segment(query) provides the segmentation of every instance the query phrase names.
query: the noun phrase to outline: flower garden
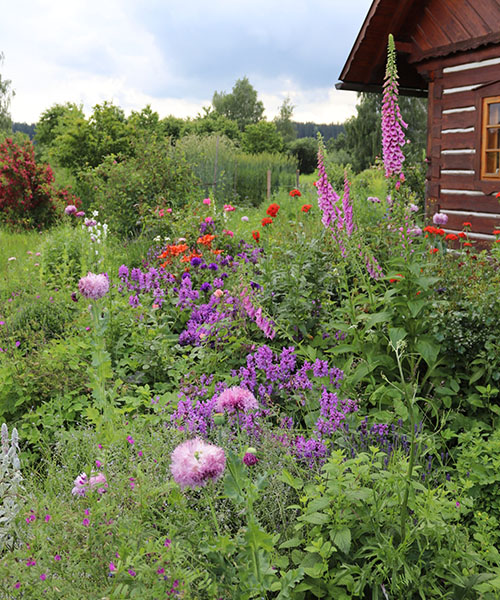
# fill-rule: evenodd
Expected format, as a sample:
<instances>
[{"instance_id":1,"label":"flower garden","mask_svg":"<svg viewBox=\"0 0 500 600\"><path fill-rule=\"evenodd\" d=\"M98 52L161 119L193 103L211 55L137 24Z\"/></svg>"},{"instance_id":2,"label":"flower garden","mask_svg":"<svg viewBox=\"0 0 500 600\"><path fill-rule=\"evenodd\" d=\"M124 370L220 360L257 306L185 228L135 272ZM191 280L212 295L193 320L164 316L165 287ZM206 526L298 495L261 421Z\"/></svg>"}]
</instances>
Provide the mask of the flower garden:
<instances>
[{"instance_id":1,"label":"flower garden","mask_svg":"<svg viewBox=\"0 0 500 600\"><path fill-rule=\"evenodd\" d=\"M140 236L123 238L108 224L99 205L84 208L68 194L49 213L59 212L55 226L41 232L0 230L0 406L2 457L0 464L0 594L1 598L249 600L499 598L500 436L498 431L500 372L500 251L475 249L467 221L459 234L445 233L447 215L436 213L432 223L424 222L424 199L410 189L404 174L404 123L398 110L395 66L389 59L383 118L383 166L338 184L338 172L320 144L317 174L296 188L285 188L259 207L197 195L181 206L159 203L145 217L146 227Z\"/></svg>"}]
</instances>

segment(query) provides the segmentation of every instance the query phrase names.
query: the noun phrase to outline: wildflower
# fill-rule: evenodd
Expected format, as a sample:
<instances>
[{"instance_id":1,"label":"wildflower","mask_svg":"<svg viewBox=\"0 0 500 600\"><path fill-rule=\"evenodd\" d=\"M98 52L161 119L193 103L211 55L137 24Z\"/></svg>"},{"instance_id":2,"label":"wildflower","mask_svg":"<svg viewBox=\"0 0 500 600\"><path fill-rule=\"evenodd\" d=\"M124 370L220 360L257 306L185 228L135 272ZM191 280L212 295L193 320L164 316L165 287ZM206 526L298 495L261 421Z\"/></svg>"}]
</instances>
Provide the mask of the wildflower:
<instances>
[{"instance_id":1,"label":"wildflower","mask_svg":"<svg viewBox=\"0 0 500 600\"><path fill-rule=\"evenodd\" d=\"M398 77L396 63L396 53L394 39L391 33L388 40L388 48L382 109L382 132L383 158L385 170L385 176L390 177L394 175L400 175L402 171L402 164L404 160L404 156L402 148L406 142L404 135L403 128L407 129L407 124L403 121L398 104Z\"/></svg>"},{"instance_id":2,"label":"wildflower","mask_svg":"<svg viewBox=\"0 0 500 600\"><path fill-rule=\"evenodd\" d=\"M496 235L500 235L500 230L493 230L493 234Z\"/></svg>"},{"instance_id":3,"label":"wildflower","mask_svg":"<svg viewBox=\"0 0 500 600\"><path fill-rule=\"evenodd\" d=\"M260 239L260 232L258 230L254 230L253 232L252 230L252 236L253 238L257 243Z\"/></svg>"},{"instance_id":4,"label":"wildflower","mask_svg":"<svg viewBox=\"0 0 500 600\"><path fill-rule=\"evenodd\" d=\"M171 471L174 479L183 489L188 486L193 487L204 487L209 480L217 480L222 474L225 468L226 460L224 450L214 445L205 442L199 438L196 438L182 443L176 447L172 454Z\"/></svg>"},{"instance_id":5,"label":"wildflower","mask_svg":"<svg viewBox=\"0 0 500 600\"><path fill-rule=\"evenodd\" d=\"M297 189L292 189L289 194L292 197L299 197L301 196L301 192Z\"/></svg>"},{"instance_id":6,"label":"wildflower","mask_svg":"<svg viewBox=\"0 0 500 600\"><path fill-rule=\"evenodd\" d=\"M422 230L420 227L416 226L408 230L408 234L415 236L419 236L422 235Z\"/></svg>"},{"instance_id":7,"label":"wildflower","mask_svg":"<svg viewBox=\"0 0 500 600\"><path fill-rule=\"evenodd\" d=\"M309 211L312 207L312 205L308 204L306 204L301 207L301 211L305 213L309 212Z\"/></svg>"},{"instance_id":8,"label":"wildflower","mask_svg":"<svg viewBox=\"0 0 500 600\"><path fill-rule=\"evenodd\" d=\"M200 289L202 292L206 292L211 290L212 288L211 284L208 282L203 282L200 287Z\"/></svg>"},{"instance_id":9,"label":"wildflower","mask_svg":"<svg viewBox=\"0 0 500 600\"><path fill-rule=\"evenodd\" d=\"M472 243L468 242L466 242L462 245L469 247L472 247Z\"/></svg>"},{"instance_id":10,"label":"wildflower","mask_svg":"<svg viewBox=\"0 0 500 600\"><path fill-rule=\"evenodd\" d=\"M472 227L472 224L469 222L463 222L463 227Z\"/></svg>"},{"instance_id":11,"label":"wildflower","mask_svg":"<svg viewBox=\"0 0 500 600\"><path fill-rule=\"evenodd\" d=\"M130 576L134 577L136 576L136 572L132 569L128 569L128 572Z\"/></svg>"},{"instance_id":12,"label":"wildflower","mask_svg":"<svg viewBox=\"0 0 500 600\"><path fill-rule=\"evenodd\" d=\"M447 215L443 213L435 213L433 216L433 223L436 225L446 225L448 221L448 215Z\"/></svg>"},{"instance_id":13,"label":"wildflower","mask_svg":"<svg viewBox=\"0 0 500 600\"><path fill-rule=\"evenodd\" d=\"M116 570L116 567L114 563L112 562L110 562L108 567L110 572L112 573L113 572Z\"/></svg>"},{"instance_id":14,"label":"wildflower","mask_svg":"<svg viewBox=\"0 0 500 600\"><path fill-rule=\"evenodd\" d=\"M226 235L230 236L231 238L234 237L234 233L233 231L224 229L223 232Z\"/></svg>"},{"instance_id":15,"label":"wildflower","mask_svg":"<svg viewBox=\"0 0 500 600\"><path fill-rule=\"evenodd\" d=\"M211 204L211 200L210 198L206 198L204 199L203 200L203 204L207 205L208 206L212 205Z\"/></svg>"},{"instance_id":16,"label":"wildflower","mask_svg":"<svg viewBox=\"0 0 500 600\"><path fill-rule=\"evenodd\" d=\"M258 458L255 456L256 452L255 448L248 448L243 458L243 463L247 466L253 466L258 462Z\"/></svg>"},{"instance_id":17,"label":"wildflower","mask_svg":"<svg viewBox=\"0 0 500 600\"><path fill-rule=\"evenodd\" d=\"M454 241L458 240L459 239L457 235L451 233L446 235L445 240Z\"/></svg>"},{"instance_id":18,"label":"wildflower","mask_svg":"<svg viewBox=\"0 0 500 600\"><path fill-rule=\"evenodd\" d=\"M135 441L131 435L128 435L127 438L127 442L128 440L129 444L133 445L135 442Z\"/></svg>"},{"instance_id":19,"label":"wildflower","mask_svg":"<svg viewBox=\"0 0 500 600\"><path fill-rule=\"evenodd\" d=\"M79 211L75 213L75 217L79 218L83 218L85 216L85 212L83 211Z\"/></svg>"},{"instance_id":20,"label":"wildflower","mask_svg":"<svg viewBox=\"0 0 500 600\"><path fill-rule=\"evenodd\" d=\"M54 560L58 562L61 561L61 557L62 559L61 555L57 554L54 556Z\"/></svg>"},{"instance_id":21,"label":"wildflower","mask_svg":"<svg viewBox=\"0 0 500 600\"><path fill-rule=\"evenodd\" d=\"M97 225L97 221L94 219L85 218L84 225L89 228Z\"/></svg>"},{"instance_id":22,"label":"wildflower","mask_svg":"<svg viewBox=\"0 0 500 600\"><path fill-rule=\"evenodd\" d=\"M464 232L460 232L459 234L458 232L458 237L461 238L466 238L467 236L468 235Z\"/></svg>"},{"instance_id":23,"label":"wildflower","mask_svg":"<svg viewBox=\"0 0 500 600\"><path fill-rule=\"evenodd\" d=\"M280 209L280 207L278 204L274 203L273 203L267 208L266 213L266 214L273 218L276 217L276 216Z\"/></svg>"},{"instance_id":24,"label":"wildflower","mask_svg":"<svg viewBox=\"0 0 500 600\"><path fill-rule=\"evenodd\" d=\"M400 280L405 277L401 274L396 274L395 278L391 278L389 281L391 282L389 283L394 283L400 281Z\"/></svg>"},{"instance_id":25,"label":"wildflower","mask_svg":"<svg viewBox=\"0 0 500 600\"><path fill-rule=\"evenodd\" d=\"M50 514L46 514L44 518L45 522L49 522L51 520L51 516Z\"/></svg>"},{"instance_id":26,"label":"wildflower","mask_svg":"<svg viewBox=\"0 0 500 600\"><path fill-rule=\"evenodd\" d=\"M96 300L105 296L109 289L109 282L105 274L94 274L89 272L87 276L81 278L78 285L80 293L86 298Z\"/></svg>"},{"instance_id":27,"label":"wildflower","mask_svg":"<svg viewBox=\"0 0 500 600\"><path fill-rule=\"evenodd\" d=\"M216 289L213 295L218 298L222 297L224 295L224 291L221 289Z\"/></svg>"},{"instance_id":28,"label":"wildflower","mask_svg":"<svg viewBox=\"0 0 500 600\"><path fill-rule=\"evenodd\" d=\"M83 473L77 477L74 482L74 486L71 493L76 496L85 496L87 491L97 488L98 494L103 494L106 490L108 486L105 475L103 473L91 474L90 480L85 473Z\"/></svg>"},{"instance_id":29,"label":"wildflower","mask_svg":"<svg viewBox=\"0 0 500 600\"><path fill-rule=\"evenodd\" d=\"M377 197L373 197L371 196L367 198L367 201L374 203L380 203L380 199Z\"/></svg>"},{"instance_id":30,"label":"wildflower","mask_svg":"<svg viewBox=\"0 0 500 600\"><path fill-rule=\"evenodd\" d=\"M431 254L434 254L438 252L440 250L437 248L432 248L430 251Z\"/></svg>"},{"instance_id":31,"label":"wildflower","mask_svg":"<svg viewBox=\"0 0 500 600\"><path fill-rule=\"evenodd\" d=\"M261 222L262 226L266 226L273 223L273 219L271 218L265 217L267 218L263 218Z\"/></svg>"},{"instance_id":32,"label":"wildflower","mask_svg":"<svg viewBox=\"0 0 500 600\"><path fill-rule=\"evenodd\" d=\"M224 204L223 209L226 212L231 212L237 210L232 205L228 204Z\"/></svg>"},{"instance_id":33,"label":"wildflower","mask_svg":"<svg viewBox=\"0 0 500 600\"><path fill-rule=\"evenodd\" d=\"M90 520L88 518L84 518L82 521L83 526L88 527L90 524Z\"/></svg>"},{"instance_id":34,"label":"wildflower","mask_svg":"<svg viewBox=\"0 0 500 600\"><path fill-rule=\"evenodd\" d=\"M8 260L10 262L15 261L16 259L16 257L9 257Z\"/></svg>"},{"instance_id":35,"label":"wildflower","mask_svg":"<svg viewBox=\"0 0 500 600\"><path fill-rule=\"evenodd\" d=\"M418 212L419 209L418 206L410 202L409 207L410 212Z\"/></svg>"},{"instance_id":36,"label":"wildflower","mask_svg":"<svg viewBox=\"0 0 500 600\"><path fill-rule=\"evenodd\" d=\"M248 412L246 411L257 409L258 405L256 398L249 390L236 386L234 386L223 391L219 396L215 404L214 409L217 413L221 413L225 411L229 413L233 413L237 411Z\"/></svg>"},{"instance_id":37,"label":"wildflower","mask_svg":"<svg viewBox=\"0 0 500 600\"><path fill-rule=\"evenodd\" d=\"M77 213L77 207L74 205L67 205L64 211L66 215L72 215Z\"/></svg>"},{"instance_id":38,"label":"wildflower","mask_svg":"<svg viewBox=\"0 0 500 600\"><path fill-rule=\"evenodd\" d=\"M249 217L247 216L242 216L241 219L242 222L247 222L249 221Z\"/></svg>"},{"instance_id":39,"label":"wildflower","mask_svg":"<svg viewBox=\"0 0 500 600\"><path fill-rule=\"evenodd\" d=\"M47 576L45 575L47 574L43 573L41 574L40 574L39 578L41 579L39 580L45 581Z\"/></svg>"}]
</instances>

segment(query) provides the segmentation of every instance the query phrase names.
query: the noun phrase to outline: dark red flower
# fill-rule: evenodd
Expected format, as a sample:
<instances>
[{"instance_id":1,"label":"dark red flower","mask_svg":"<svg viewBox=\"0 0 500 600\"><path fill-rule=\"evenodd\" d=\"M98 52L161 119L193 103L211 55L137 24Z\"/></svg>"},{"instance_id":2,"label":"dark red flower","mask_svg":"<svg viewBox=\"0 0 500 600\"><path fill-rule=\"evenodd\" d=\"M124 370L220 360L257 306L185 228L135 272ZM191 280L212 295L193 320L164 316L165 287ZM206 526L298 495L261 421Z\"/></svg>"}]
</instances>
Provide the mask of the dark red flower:
<instances>
[{"instance_id":1,"label":"dark red flower","mask_svg":"<svg viewBox=\"0 0 500 600\"><path fill-rule=\"evenodd\" d=\"M267 218L263 218L261 222L262 226L265 226L273 223L273 222L272 218L265 217Z\"/></svg>"},{"instance_id":2,"label":"dark red flower","mask_svg":"<svg viewBox=\"0 0 500 600\"><path fill-rule=\"evenodd\" d=\"M301 192L297 189L292 189L289 195L293 197L298 196L300 197L301 196Z\"/></svg>"},{"instance_id":3,"label":"dark red flower","mask_svg":"<svg viewBox=\"0 0 500 600\"><path fill-rule=\"evenodd\" d=\"M307 213L312 207L312 205L308 204L306 204L301 207L301 211Z\"/></svg>"},{"instance_id":4,"label":"dark red flower","mask_svg":"<svg viewBox=\"0 0 500 600\"><path fill-rule=\"evenodd\" d=\"M252 235L254 239L254 240L258 242L260 239L260 232L257 230L253 231L252 230Z\"/></svg>"},{"instance_id":5,"label":"dark red flower","mask_svg":"<svg viewBox=\"0 0 500 600\"><path fill-rule=\"evenodd\" d=\"M277 214L280 208L280 207L278 204L274 203L267 208L266 213L267 214L271 217L275 218Z\"/></svg>"}]
</instances>

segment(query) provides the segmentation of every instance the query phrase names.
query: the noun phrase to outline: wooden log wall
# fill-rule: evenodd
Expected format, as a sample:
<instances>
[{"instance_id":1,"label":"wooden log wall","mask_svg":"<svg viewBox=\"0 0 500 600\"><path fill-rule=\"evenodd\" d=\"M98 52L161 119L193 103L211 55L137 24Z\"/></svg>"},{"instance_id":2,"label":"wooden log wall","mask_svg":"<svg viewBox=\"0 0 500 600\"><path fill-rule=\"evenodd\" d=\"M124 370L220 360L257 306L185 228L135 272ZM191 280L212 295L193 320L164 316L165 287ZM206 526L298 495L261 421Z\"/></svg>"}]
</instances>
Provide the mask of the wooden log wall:
<instances>
[{"instance_id":1,"label":"wooden log wall","mask_svg":"<svg viewBox=\"0 0 500 600\"><path fill-rule=\"evenodd\" d=\"M419 66L419 70L429 79L428 131L427 214L429 218L437 211L445 212L449 218L447 230L454 233L461 231L465 221L472 224L470 237L476 238L480 243L495 239L491 232L495 229L500 229L500 202L495 196L500 190L500 181L480 181L480 167L481 95L500 96L500 46L492 46L433 60Z\"/></svg>"}]
</instances>

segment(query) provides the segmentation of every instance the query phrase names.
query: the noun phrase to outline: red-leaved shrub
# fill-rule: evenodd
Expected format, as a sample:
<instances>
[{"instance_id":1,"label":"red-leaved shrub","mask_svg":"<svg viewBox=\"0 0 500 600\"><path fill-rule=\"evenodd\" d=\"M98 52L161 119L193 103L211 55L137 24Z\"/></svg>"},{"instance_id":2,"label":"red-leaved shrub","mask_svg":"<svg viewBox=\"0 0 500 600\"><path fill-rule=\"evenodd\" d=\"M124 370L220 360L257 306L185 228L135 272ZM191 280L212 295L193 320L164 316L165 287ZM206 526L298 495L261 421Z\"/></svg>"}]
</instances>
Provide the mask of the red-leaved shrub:
<instances>
[{"instance_id":1,"label":"red-leaved shrub","mask_svg":"<svg viewBox=\"0 0 500 600\"><path fill-rule=\"evenodd\" d=\"M32 143L28 141L21 145L16 144L12 139L8 138L0 144L0 221L12 226L28 228L35 227L40 229L46 226L53 224L62 213L64 206L70 203L77 206L81 202L66 189L57 189L54 185L54 175L50 165L37 165L34 156L34 149Z\"/></svg>"}]
</instances>

